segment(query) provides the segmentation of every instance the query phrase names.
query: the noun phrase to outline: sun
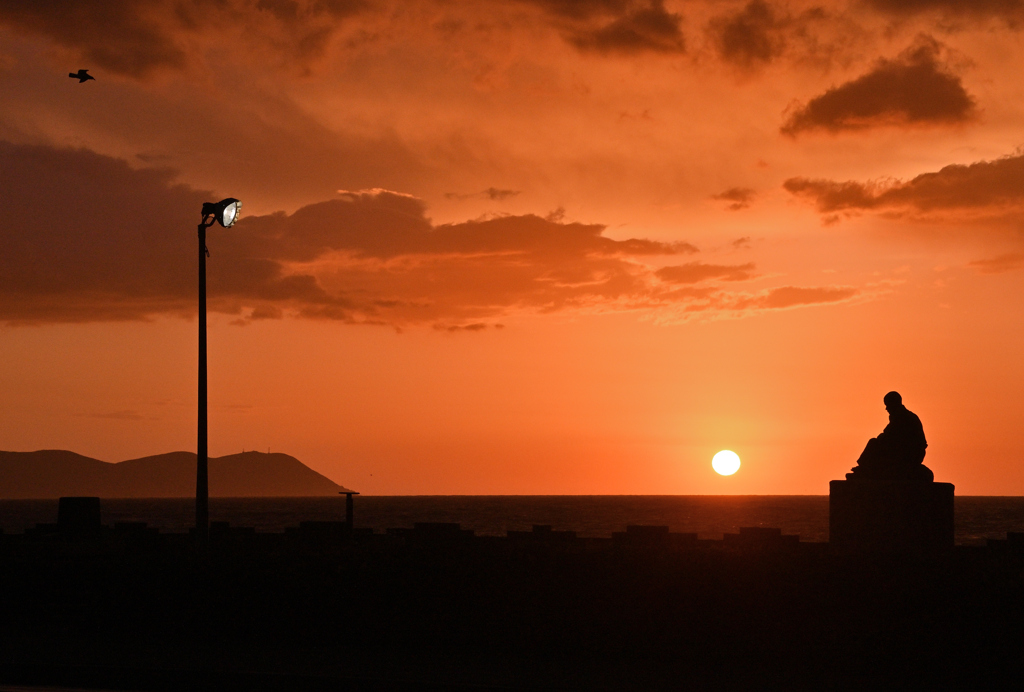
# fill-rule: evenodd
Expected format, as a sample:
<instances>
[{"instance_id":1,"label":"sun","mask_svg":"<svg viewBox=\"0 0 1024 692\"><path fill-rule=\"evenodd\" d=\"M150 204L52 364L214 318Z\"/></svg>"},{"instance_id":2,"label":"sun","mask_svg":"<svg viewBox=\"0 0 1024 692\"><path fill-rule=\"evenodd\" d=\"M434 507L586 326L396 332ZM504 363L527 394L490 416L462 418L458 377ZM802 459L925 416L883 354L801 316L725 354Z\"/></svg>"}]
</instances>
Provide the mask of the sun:
<instances>
[{"instance_id":1,"label":"sun","mask_svg":"<svg viewBox=\"0 0 1024 692\"><path fill-rule=\"evenodd\" d=\"M715 454L712 461L712 468L719 474L725 476L730 476L737 472L741 465L739 456L735 453L729 450L722 450Z\"/></svg>"}]
</instances>

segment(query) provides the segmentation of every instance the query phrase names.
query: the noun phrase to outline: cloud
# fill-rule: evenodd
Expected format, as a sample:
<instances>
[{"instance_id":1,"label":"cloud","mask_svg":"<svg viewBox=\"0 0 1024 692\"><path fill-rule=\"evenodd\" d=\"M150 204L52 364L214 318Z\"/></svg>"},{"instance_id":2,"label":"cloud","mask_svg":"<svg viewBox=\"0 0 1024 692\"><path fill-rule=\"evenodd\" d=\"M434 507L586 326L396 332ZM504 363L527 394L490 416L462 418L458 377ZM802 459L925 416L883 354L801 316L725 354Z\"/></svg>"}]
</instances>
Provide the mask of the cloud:
<instances>
[{"instance_id":1,"label":"cloud","mask_svg":"<svg viewBox=\"0 0 1024 692\"><path fill-rule=\"evenodd\" d=\"M191 314L197 280L195 228L202 202L218 199L215 195L175 184L173 171L162 169L133 170L126 162L83 150L29 146L0 142L0 206L5 212L0 224L4 252L0 254L0 319L12 322L65 322L142 319L156 314ZM216 231L210 231L214 268L210 274L211 308L228 311L241 298L275 302L286 300L328 300L313 277L285 273L282 265L271 258L250 253L217 259Z\"/></svg>"},{"instance_id":2,"label":"cloud","mask_svg":"<svg viewBox=\"0 0 1024 692\"><path fill-rule=\"evenodd\" d=\"M759 296L752 298L747 301L738 301L735 307L741 309L759 308L764 309L783 309L809 305L847 301L858 295L859 290L849 287L803 287L785 286L772 289Z\"/></svg>"},{"instance_id":3,"label":"cloud","mask_svg":"<svg viewBox=\"0 0 1024 692\"><path fill-rule=\"evenodd\" d=\"M0 4L0 23L20 31L47 37L59 45L77 50L83 58L98 67L115 73L137 77L144 75L159 67L182 68L187 62L186 51L175 39L165 20L166 10L159 2L148 4L135 0L69 0L65 2L39 2L35 0L10 0Z\"/></svg>"},{"instance_id":4,"label":"cloud","mask_svg":"<svg viewBox=\"0 0 1024 692\"><path fill-rule=\"evenodd\" d=\"M808 287L782 286L753 293L738 292L733 293L707 288L695 287L680 289L676 295L678 301L663 310L651 313L651 319L662 324L683 322L701 315L714 318L734 318L771 311L784 310L849 302L855 299L869 297L873 293L877 295L877 291L866 292L854 287L841 286Z\"/></svg>"},{"instance_id":5,"label":"cloud","mask_svg":"<svg viewBox=\"0 0 1024 692\"><path fill-rule=\"evenodd\" d=\"M751 263L739 265L715 265L696 262L680 265L663 267L655 272L656 276L665 282L680 284L691 284L713 279L728 281L745 281L755 277L752 273L755 265Z\"/></svg>"},{"instance_id":6,"label":"cloud","mask_svg":"<svg viewBox=\"0 0 1024 692\"><path fill-rule=\"evenodd\" d=\"M930 37L922 36L915 45L907 49L894 60L879 60L871 71L851 81L829 90L793 111L781 128L782 133L793 136L810 130L825 130L833 133L882 126L954 125L970 121L977 116L975 102L964 88L959 77L952 73L940 60L943 46Z\"/></svg>"},{"instance_id":7,"label":"cloud","mask_svg":"<svg viewBox=\"0 0 1024 692\"><path fill-rule=\"evenodd\" d=\"M580 50L609 54L615 53L634 54L646 52L667 53L685 53L685 43L681 28L682 16L667 11L663 0L520 0L542 9L550 17L568 42Z\"/></svg>"},{"instance_id":8,"label":"cloud","mask_svg":"<svg viewBox=\"0 0 1024 692\"><path fill-rule=\"evenodd\" d=\"M1008 253L992 258L972 261L968 263L968 266L983 274L995 274L1018 270L1024 266L1024 253Z\"/></svg>"},{"instance_id":9,"label":"cloud","mask_svg":"<svg viewBox=\"0 0 1024 692\"><path fill-rule=\"evenodd\" d=\"M756 195L756 191L752 188L734 187L712 196L712 199L731 202L727 207L731 211L741 210L749 207L751 202Z\"/></svg>"},{"instance_id":10,"label":"cloud","mask_svg":"<svg viewBox=\"0 0 1024 692\"><path fill-rule=\"evenodd\" d=\"M815 288L795 302L728 292L727 284L753 279L754 264L726 265L692 262L655 269L654 263L699 252L690 243L607 237L604 226L525 215L443 224L432 223L420 198L379 189L344 192L338 198L298 208L295 212L244 217L230 230L215 226L208 232L208 307L213 312L232 316L235 324L292 317L403 327L421 325L457 333L499 328L499 317L520 313L607 312L734 314L814 303ZM175 183L175 173L167 169L134 169L124 161L83 150L0 143L0 244L0 321L15 324L142 320L161 315L192 316L197 312L197 227L202 203L223 196Z\"/></svg>"},{"instance_id":11,"label":"cloud","mask_svg":"<svg viewBox=\"0 0 1024 692\"><path fill-rule=\"evenodd\" d=\"M486 195L488 199L498 201L519 195L521 191L506 189L500 189L491 187L484 190L482 194Z\"/></svg>"},{"instance_id":12,"label":"cloud","mask_svg":"<svg viewBox=\"0 0 1024 692\"><path fill-rule=\"evenodd\" d=\"M590 20L596 18L602 18L612 15L620 15L627 11L631 4L630 0L520 0L526 3L540 7L548 13L552 15L575 20Z\"/></svg>"},{"instance_id":13,"label":"cloud","mask_svg":"<svg viewBox=\"0 0 1024 692\"><path fill-rule=\"evenodd\" d=\"M972 16L981 18L986 17L1004 18L1010 20L1018 18L1024 13L1024 0L863 0L866 4L875 9L885 13L900 16L906 16L929 12L939 12L947 16L956 17Z\"/></svg>"},{"instance_id":14,"label":"cloud","mask_svg":"<svg viewBox=\"0 0 1024 692\"><path fill-rule=\"evenodd\" d=\"M437 324L433 325L433 329L450 333L465 332L479 332L487 329L490 325L480 322L476 322L463 325L451 325ZM497 329L502 329L503 325L494 323L493 327Z\"/></svg>"},{"instance_id":15,"label":"cloud","mask_svg":"<svg viewBox=\"0 0 1024 692\"><path fill-rule=\"evenodd\" d=\"M739 8L735 7L710 19L705 28L710 44L721 60L744 71L752 72L771 64L786 56L798 64L813 65L818 69L831 67L839 57L850 49L850 45L863 30L846 15L836 13L820 5L809 5L798 11L791 11L791 4L761 0L751 0Z\"/></svg>"},{"instance_id":16,"label":"cloud","mask_svg":"<svg viewBox=\"0 0 1024 692\"><path fill-rule=\"evenodd\" d=\"M485 198L494 201L501 201L521 194L521 191L508 189L503 189L490 187L482 191L474 193L457 193L453 192L445 193L444 198L462 200L477 198Z\"/></svg>"},{"instance_id":17,"label":"cloud","mask_svg":"<svg viewBox=\"0 0 1024 692\"><path fill-rule=\"evenodd\" d=\"M838 182L822 179L798 178L787 179L782 186L791 193L814 201L819 212L826 213L850 209L870 209L879 206L877 199L880 186L876 183Z\"/></svg>"},{"instance_id":18,"label":"cloud","mask_svg":"<svg viewBox=\"0 0 1024 692\"><path fill-rule=\"evenodd\" d=\"M921 212L948 210L974 210L989 213L1020 207L1024 200L1024 154L1017 154L990 161L982 161L966 165L956 164L947 166L936 172L921 174L906 182L898 181L839 182L820 179L792 178L784 181L784 188L793 194L812 200L821 213L853 210L906 209Z\"/></svg>"},{"instance_id":19,"label":"cloud","mask_svg":"<svg viewBox=\"0 0 1024 692\"><path fill-rule=\"evenodd\" d=\"M783 52L786 45L784 31L791 21L787 16L782 16L770 5L762 0L752 0L738 12L713 19L709 25L709 31L713 37L720 57L724 60L742 67L748 68L769 63Z\"/></svg>"},{"instance_id":20,"label":"cloud","mask_svg":"<svg viewBox=\"0 0 1024 692\"><path fill-rule=\"evenodd\" d=\"M252 41L260 45L260 54L285 54L300 61L306 61L321 54L342 19L366 10L370 4L363 0L221 0L214 2L190 0L6 0L0 6L0 23L17 31L42 36L65 48L75 51L92 67L131 78L143 78L160 69L182 69L195 59L198 54L226 38Z\"/></svg>"}]
</instances>

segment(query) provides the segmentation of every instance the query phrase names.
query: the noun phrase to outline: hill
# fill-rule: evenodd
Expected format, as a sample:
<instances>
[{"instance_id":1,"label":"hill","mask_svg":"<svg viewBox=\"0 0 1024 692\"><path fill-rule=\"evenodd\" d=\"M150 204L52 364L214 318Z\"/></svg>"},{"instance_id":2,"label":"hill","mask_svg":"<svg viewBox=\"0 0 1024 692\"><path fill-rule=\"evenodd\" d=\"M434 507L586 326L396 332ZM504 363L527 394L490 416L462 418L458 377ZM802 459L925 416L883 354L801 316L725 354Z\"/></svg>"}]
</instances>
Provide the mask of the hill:
<instances>
[{"instance_id":1,"label":"hill","mask_svg":"<svg viewBox=\"0 0 1024 692\"><path fill-rule=\"evenodd\" d=\"M196 481L196 453L175 452L114 463L109 463L63 450L42 450L33 452L0 452L0 499L39 499L78 495L111 498L175 497L194 497ZM269 454L253 451L209 459L209 494L214 497L316 496L334 495L347 490L286 454L277 453Z\"/></svg>"}]
</instances>

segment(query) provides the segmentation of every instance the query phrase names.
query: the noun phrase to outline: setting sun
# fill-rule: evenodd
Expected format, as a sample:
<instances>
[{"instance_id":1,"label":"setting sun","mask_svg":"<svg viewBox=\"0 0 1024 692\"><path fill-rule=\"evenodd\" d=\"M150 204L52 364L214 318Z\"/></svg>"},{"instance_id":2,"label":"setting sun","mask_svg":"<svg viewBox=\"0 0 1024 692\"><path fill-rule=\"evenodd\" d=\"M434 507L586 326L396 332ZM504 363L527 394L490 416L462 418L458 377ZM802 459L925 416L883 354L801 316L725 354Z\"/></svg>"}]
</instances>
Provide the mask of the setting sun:
<instances>
[{"instance_id":1,"label":"setting sun","mask_svg":"<svg viewBox=\"0 0 1024 692\"><path fill-rule=\"evenodd\" d=\"M740 459L737 454L729 450L722 450L714 455L712 462L713 469L719 474L725 476L730 476L736 473L740 467Z\"/></svg>"}]
</instances>

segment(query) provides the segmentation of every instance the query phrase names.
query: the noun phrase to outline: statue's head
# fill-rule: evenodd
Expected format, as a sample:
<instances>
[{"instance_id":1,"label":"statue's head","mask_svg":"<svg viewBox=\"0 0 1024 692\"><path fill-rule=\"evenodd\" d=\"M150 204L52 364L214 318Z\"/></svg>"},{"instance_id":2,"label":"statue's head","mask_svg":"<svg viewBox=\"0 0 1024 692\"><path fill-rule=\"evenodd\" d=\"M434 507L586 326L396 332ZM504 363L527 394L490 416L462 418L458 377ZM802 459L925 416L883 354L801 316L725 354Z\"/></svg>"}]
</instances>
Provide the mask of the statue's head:
<instances>
[{"instance_id":1,"label":"statue's head","mask_svg":"<svg viewBox=\"0 0 1024 692\"><path fill-rule=\"evenodd\" d=\"M893 409L902 407L902 397L897 391L890 391L884 396L883 401L887 410L890 411Z\"/></svg>"}]
</instances>

